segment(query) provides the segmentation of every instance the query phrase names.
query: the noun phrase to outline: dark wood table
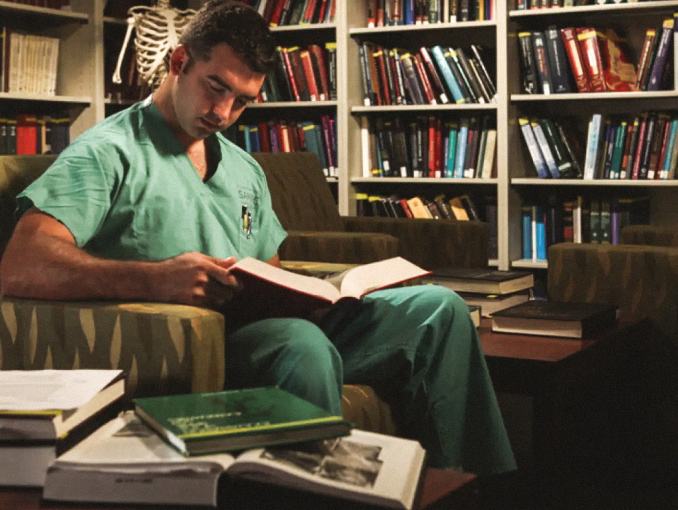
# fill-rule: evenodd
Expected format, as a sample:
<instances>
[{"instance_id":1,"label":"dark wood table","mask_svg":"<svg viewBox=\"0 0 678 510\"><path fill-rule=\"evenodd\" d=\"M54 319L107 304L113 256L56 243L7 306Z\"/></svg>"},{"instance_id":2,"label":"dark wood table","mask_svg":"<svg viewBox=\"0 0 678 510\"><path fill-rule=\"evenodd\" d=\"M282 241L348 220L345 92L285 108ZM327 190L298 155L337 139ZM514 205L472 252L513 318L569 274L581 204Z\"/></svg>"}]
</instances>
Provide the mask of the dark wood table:
<instances>
[{"instance_id":1,"label":"dark wood table","mask_svg":"<svg viewBox=\"0 0 678 510\"><path fill-rule=\"evenodd\" d=\"M611 470L612 450L619 449L621 440L619 422L624 419L624 401L628 388L623 379L631 377L629 370L635 363L635 353L643 348L648 322L639 320L621 320L617 327L581 340L520 334L494 333L491 329L491 319L483 319L478 332L495 389L501 401L502 394L528 396L529 409L527 418L519 413L505 413L506 428L511 431L509 420L530 420L529 426L514 427L532 436L523 439L532 444L528 457L518 457L519 471L528 469L534 508L575 507L591 495L589 490L595 485L599 472Z\"/></svg>"},{"instance_id":2,"label":"dark wood table","mask_svg":"<svg viewBox=\"0 0 678 510\"><path fill-rule=\"evenodd\" d=\"M478 510L477 480L475 475L468 473L428 468L426 472L421 491L418 510ZM99 505L55 503L41 501L41 489L13 489L0 487L0 509L5 510L72 510L131 510L156 508L166 510L173 507L167 506L152 507L148 506L118 505ZM324 505L323 510L328 510L332 508L353 509L358 507L354 504L341 505L328 507ZM248 510L260 510L250 508L245 505L241 506L234 506L226 504L222 505L229 510L236 510L240 508ZM295 502L293 508L306 508L301 504ZM178 507L185 510L187 507Z\"/></svg>"}]
</instances>

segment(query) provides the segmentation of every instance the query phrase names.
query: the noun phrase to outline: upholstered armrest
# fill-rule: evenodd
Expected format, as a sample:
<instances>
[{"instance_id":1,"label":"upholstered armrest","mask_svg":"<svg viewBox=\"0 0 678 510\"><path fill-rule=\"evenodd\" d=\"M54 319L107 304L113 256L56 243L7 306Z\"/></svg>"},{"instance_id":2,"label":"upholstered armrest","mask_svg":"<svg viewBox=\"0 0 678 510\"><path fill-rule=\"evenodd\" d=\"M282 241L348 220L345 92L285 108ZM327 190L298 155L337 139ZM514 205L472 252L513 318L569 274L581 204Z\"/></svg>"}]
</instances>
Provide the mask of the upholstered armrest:
<instances>
[{"instance_id":1,"label":"upholstered armrest","mask_svg":"<svg viewBox=\"0 0 678 510\"><path fill-rule=\"evenodd\" d=\"M118 368L127 372L130 394L136 396L157 394L217 391L223 389L224 375L224 319L222 315L206 309L190 306L150 303L76 302L45 301L2 297L0 301L0 369L27 369Z\"/></svg>"},{"instance_id":2,"label":"upholstered armrest","mask_svg":"<svg viewBox=\"0 0 678 510\"><path fill-rule=\"evenodd\" d=\"M631 225L622 229L621 234L621 243L624 244L658 246L671 246L678 247L678 227L674 226L638 225Z\"/></svg>"},{"instance_id":3,"label":"upholstered armrest","mask_svg":"<svg viewBox=\"0 0 678 510\"><path fill-rule=\"evenodd\" d=\"M288 237L282 244L279 250L280 258L284 260L305 260L355 264L372 262L396 256L398 252L398 240L394 237L389 235L374 233L323 231L316 232L312 231L290 231Z\"/></svg>"},{"instance_id":4,"label":"upholstered armrest","mask_svg":"<svg viewBox=\"0 0 678 510\"><path fill-rule=\"evenodd\" d=\"M601 302L617 305L623 315L638 317L646 316L652 319L658 328L673 337L678 331L678 248L629 245L611 245L562 243L551 246L548 252L548 265L547 286L549 299L557 301Z\"/></svg>"},{"instance_id":5,"label":"upholstered armrest","mask_svg":"<svg viewBox=\"0 0 678 510\"><path fill-rule=\"evenodd\" d=\"M488 251L489 229L486 223L474 221L466 221L413 219L371 217L342 217L347 231L358 232L378 232L392 235L399 239L399 255L428 270L449 266L460 267L486 267L488 262Z\"/></svg>"}]
</instances>

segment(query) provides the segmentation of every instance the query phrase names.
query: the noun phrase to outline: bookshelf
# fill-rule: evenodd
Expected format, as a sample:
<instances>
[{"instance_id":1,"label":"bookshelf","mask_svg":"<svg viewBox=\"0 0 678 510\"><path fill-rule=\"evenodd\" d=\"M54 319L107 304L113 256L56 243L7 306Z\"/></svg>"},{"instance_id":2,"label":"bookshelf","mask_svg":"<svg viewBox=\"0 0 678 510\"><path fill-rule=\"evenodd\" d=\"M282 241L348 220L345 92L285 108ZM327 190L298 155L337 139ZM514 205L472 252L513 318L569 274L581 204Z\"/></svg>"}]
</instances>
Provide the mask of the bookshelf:
<instances>
[{"instance_id":1,"label":"bookshelf","mask_svg":"<svg viewBox=\"0 0 678 510\"><path fill-rule=\"evenodd\" d=\"M507 74L507 88L508 128L506 133L508 145L519 149L510 152L508 158L507 206L508 234L507 258L511 267L546 269L546 261L523 258L521 239L521 203L543 200L550 196L567 197L578 195L594 199L648 195L650 199L650 224L674 224L678 219L675 209L671 204L678 198L678 180L540 179L536 177L533 165L517 124L517 117L567 117L582 129L593 113L630 117L648 111L669 111L673 113L678 109L678 93L673 90L626 92L605 92L549 94L549 95L521 93L519 51L516 34L523 31L543 30L552 24L559 28L591 26L598 28L611 28L625 39L627 55L632 63L637 64L646 29L660 27L663 19L672 17L678 9L678 1L649 1L636 3L593 5L552 9L516 10L510 4L506 19L507 42L506 47L507 69L516 71Z\"/></svg>"},{"instance_id":2,"label":"bookshelf","mask_svg":"<svg viewBox=\"0 0 678 510\"><path fill-rule=\"evenodd\" d=\"M495 1L495 20L367 28L367 3L363 0L337 1L335 23L274 27L276 43L284 46L337 43L337 100L327 101L278 102L251 105L242 116L242 123L278 118L301 119L336 114L337 177L328 179L337 199L338 209L343 216L356 214L356 192L363 192L409 196L444 193L449 197L464 194L496 198L498 239L497 256L489 262L502 270L514 267L544 269L546 262L521 258L521 205L526 198L543 198L550 195L581 194L593 196L646 194L650 196L650 220L654 225L678 222L678 213L673 205L678 197L678 181L537 179L518 125L518 117L564 115L582 124L593 112L629 114L660 110L678 112L678 91L574 93L543 95L521 93L517 35L520 31L545 29L548 25L609 27L626 36L633 53L630 59L635 65L647 27L659 27L663 19L678 11L678 0L667 0L518 11L515 2ZM103 16L106 0L72 0L70 12L0 1L0 17L6 26L34 33L59 36L62 44L56 96L50 97L0 93L0 112L19 113L28 109L36 113L69 112L72 119L71 138L130 102L106 99L106 55L113 51L116 60L126 25L125 20ZM449 120L472 115L489 116L497 121L496 172L490 179L440 178L365 177L362 172L361 119L400 116L407 118L432 114ZM497 102L490 104L364 106L358 46L363 40L391 47L404 47L411 50L434 45L465 46L471 43L494 49L495 59ZM198 8L202 1L190 0L188 8Z\"/></svg>"}]
</instances>

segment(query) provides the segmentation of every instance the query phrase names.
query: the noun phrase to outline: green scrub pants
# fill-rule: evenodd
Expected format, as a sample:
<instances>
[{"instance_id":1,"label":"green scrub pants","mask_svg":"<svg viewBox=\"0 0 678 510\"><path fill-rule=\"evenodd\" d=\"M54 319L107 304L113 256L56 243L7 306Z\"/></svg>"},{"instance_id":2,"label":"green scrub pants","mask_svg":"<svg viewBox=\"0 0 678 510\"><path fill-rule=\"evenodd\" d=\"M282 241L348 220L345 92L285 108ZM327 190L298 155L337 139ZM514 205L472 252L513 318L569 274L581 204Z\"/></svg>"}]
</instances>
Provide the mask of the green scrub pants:
<instances>
[{"instance_id":1,"label":"green scrub pants","mask_svg":"<svg viewBox=\"0 0 678 510\"><path fill-rule=\"evenodd\" d=\"M460 469L482 475L513 471L516 466L476 331L464 301L454 292L438 286L412 286L374 292L360 301L342 302L332 308L318 324L298 318L268 319L248 324L227 335L226 356L227 387L277 385L336 414L341 415L341 392L343 383L370 385L391 407L399 435L418 440L427 449L429 466Z\"/></svg>"}]
</instances>

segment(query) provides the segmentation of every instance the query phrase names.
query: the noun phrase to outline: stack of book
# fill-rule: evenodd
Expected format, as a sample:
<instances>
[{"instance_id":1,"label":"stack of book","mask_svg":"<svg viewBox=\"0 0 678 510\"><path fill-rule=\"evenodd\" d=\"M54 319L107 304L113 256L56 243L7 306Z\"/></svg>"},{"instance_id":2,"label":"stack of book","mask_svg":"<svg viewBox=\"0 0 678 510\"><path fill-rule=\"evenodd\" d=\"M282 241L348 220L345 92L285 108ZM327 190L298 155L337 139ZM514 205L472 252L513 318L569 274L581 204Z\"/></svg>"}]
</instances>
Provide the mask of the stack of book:
<instances>
[{"instance_id":1,"label":"stack of book","mask_svg":"<svg viewBox=\"0 0 678 510\"><path fill-rule=\"evenodd\" d=\"M534 283L534 275L527 271L510 271L468 268L443 268L432 272L430 276L425 278L426 283L444 286L455 291L465 300L468 305L480 306L482 317L488 317L501 310L529 300Z\"/></svg>"},{"instance_id":2,"label":"stack of book","mask_svg":"<svg viewBox=\"0 0 678 510\"><path fill-rule=\"evenodd\" d=\"M56 96L56 89L60 39L23 33L4 27L0 27L0 92L5 92L29 95Z\"/></svg>"},{"instance_id":3,"label":"stack of book","mask_svg":"<svg viewBox=\"0 0 678 510\"><path fill-rule=\"evenodd\" d=\"M306 47L295 46L287 47L280 46L276 47L275 64L274 72L266 76L257 100L260 103L284 101L328 101L337 99L336 76L336 43L330 41L323 46L316 44L311 44Z\"/></svg>"},{"instance_id":4,"label":"stack of book","mask_svg":"<svg viewBox=\"0 0 678 510\"><path fill-rule=\"evenodd\" d=\"M0 485L19 486L40 486L44 484L48 466L56 457L75 445L98 427L116 414L121 407L125 391L125 382L120 370L51 370L17 371L0 371Z\"/></svg>"},{"instance_id":5,"label":"stack of book","mask_svg":"<svg viewBox=\"0 0 678 510\"><path fill-rule=\"evenodd\" d=\"M363 177L412 177L488 179L496 177L495 163L497 131L494 119L489 116L478 116L462 117L456 120L444 121L439 115L424 116L376 118L362 117L361 122L362 171Z\"/></svg>"},{"instance_id":6,"label":"stack of book","mask_svg":"<svg viewBox=\"0 0 678 510\"><path fill-rule=\"evenodd\" d=\"M247 152L283 152L306 151L317 154L326 177L337 177L339 173L335 139L336 116L322 115L318 119L297 121L283 120L271 120L254 124L240 124L234 125L223 134Z\"/></svg>"},{"instance_id":7,"label":"stack of book","mask_svg":"<svg viewBox=\"0 0 678 510\"><path fill-rule=\"evenodd\" d=\"M278 388L264 387L220 392L135 399L135 411L118 416L54 462L49 469L43 495L48 500L79 502L217 506L220 500L235 508L276 508L274 502L283 493L304 508L319 508L338 499L377 506L409 510L414 508L425 460L425 450L415 441L352 429L350 423Z\"/></svg>"},{"instance_id":8,"label":"stack of book","mask_svg":"<svg viewBox=\"0 0 678 510\"><path fill-rule=\"evenodd\" d=\"M672 89L674 84L671 69L673 62L673 35L674 21L673 17L665 19L660 28L651 27L647 29L637 65L627 59L628 51L622 39L611 29L603 29L591 27L557 27L553 24L543 31L522 31L518 35L522 91L528 94L552 94L574 92L630 91Z\"/></svg>"},{"instance_id":9,"label":"stack of book","mask_svg":"<svg viewBox=\"0 0 678 510\"><path fill-rule=\"evenodd\" d=\"M574 197L559 198L551 195L544 203L538 205L525 203L521 206L522 226L522 251L524 259L545 260L548 247L559 242L620 244L621 230L627 225L650 224L650 200L647 195L635 196L612 196L607 198L589 197L578 195Z\"/></svg>"},{"instance_id":10,"label":"stack of book","mask_svg":"<svg viewBox=\"0 0 678 510\"><path fill-rule=\"evenodd\" d=\"M0 155L20 155L59 154L70 144L70 117L66 115L43 115L23 114L8 116L3 116L0 112Z\"/></svg>"},{"instance_id":11,"label":"stack of book","mask_svg":"<svg viewBox=\"0 0 678 510\"><path fill-rule=\"evenodd\" d=\"M496 102L496 87L489 63L492 59L485 55L489 50L477 45L472 45L466 49L439 46L427 47L423 46L412 52L399 48L391 48L365 41L358 47L362 73L362 83L365 106L412 104L453 104L476 103L484 104Z\"/></svg>"}]
</instances>

